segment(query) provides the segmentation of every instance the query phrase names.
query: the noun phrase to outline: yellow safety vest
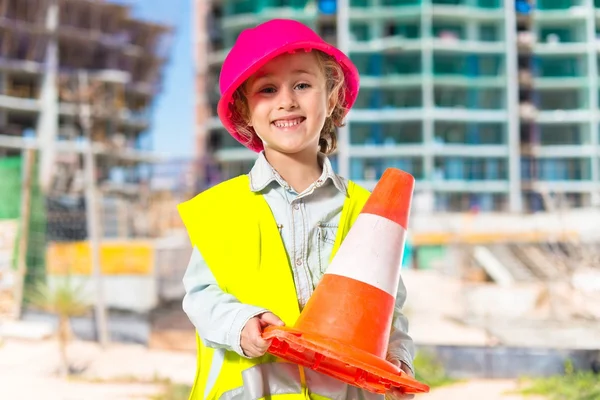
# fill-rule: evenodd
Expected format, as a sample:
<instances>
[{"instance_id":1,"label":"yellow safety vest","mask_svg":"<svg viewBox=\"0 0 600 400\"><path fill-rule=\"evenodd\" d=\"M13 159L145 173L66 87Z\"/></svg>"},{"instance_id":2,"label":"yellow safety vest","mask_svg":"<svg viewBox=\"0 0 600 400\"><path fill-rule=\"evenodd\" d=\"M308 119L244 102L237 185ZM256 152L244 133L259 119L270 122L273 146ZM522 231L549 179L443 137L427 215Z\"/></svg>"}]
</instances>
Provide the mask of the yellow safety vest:
<instances>
[{"instance_id":1,"label":"yellow safety vest","mask_svg":"<svg viewBox=\"0 0 600 400\"><path fill-rule=\"evenodd\" d=\"M243 175L220 184L179 205L179 212L188 232L192 245L198 248L222 290L235 296L240 302L268 309L281 318L287 326L293 326L300 314L291 267L276 223L269 207L262 194L251 192L248 175ZM250 400L257 399L318 399L338 397L340 393L324 393L332 389L319 389L319 382L323 387L323 376L317 377L315 372L284 361L267 354L261 358L247 359L232 351L227 351L219 372L211 369L214 350L203 345L202 341L197 336L197 372L190 399ZM348 194L343 207L332 257L360 212L369 195L368 191L349 181Z\"/></svg>"}]
</instances>

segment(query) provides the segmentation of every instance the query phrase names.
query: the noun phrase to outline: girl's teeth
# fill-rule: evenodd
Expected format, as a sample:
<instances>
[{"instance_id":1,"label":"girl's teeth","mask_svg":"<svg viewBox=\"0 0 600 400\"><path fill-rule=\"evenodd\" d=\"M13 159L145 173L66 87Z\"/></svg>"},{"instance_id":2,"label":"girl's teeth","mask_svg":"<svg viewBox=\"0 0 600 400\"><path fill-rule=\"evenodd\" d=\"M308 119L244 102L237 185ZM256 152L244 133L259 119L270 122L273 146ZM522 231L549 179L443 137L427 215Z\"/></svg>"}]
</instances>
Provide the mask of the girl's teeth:
<instances>
[{"instance_id":1,"label":"girl's teeth","mask_svg":"<svg viewBox=\"0 0 600 400\"><path fill-rule=\"evenodd\" d=\"M281 128L284 127L289 127L294 126L300 123L302 121L299 119L297 120L285 122L276 122L275 124L276 126Z\"/></svg>"}]
</instances>

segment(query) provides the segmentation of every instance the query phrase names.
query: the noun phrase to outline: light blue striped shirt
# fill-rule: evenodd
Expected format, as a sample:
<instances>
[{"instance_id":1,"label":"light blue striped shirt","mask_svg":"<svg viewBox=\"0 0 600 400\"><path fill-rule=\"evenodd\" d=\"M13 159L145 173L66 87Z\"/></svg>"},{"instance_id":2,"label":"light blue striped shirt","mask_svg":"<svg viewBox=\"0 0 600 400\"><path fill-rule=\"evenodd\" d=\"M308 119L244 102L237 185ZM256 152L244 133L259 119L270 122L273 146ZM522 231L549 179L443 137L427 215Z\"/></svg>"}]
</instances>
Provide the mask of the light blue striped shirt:
<instances>
[{"instance_id":1,"label":"light blue striped shirt","mask_svg":"<svg viewBox=\"0 0 600 400\"><path fill-rule=\"evenodd\" d=\"M296 193L268 162L261 152L249 175L251 191L262 193L271 210L279 228L292 270L300 309L304 307L327 268L332 251L344 201L347 195L347 181L334 173L328 157L320 155L323 168L321 177L301 193ZM249 319L267 310L240 303L235 297L220 290L214 276L195 247L183 280L186 293L183 302L183 308L206 346L226 350L232 350L244 356L240 343L241 331ZM388 351L388 359L401 361L411 368L414 354L413 340L407 335L408 323L401 311L406 298L405 287L401 279L396 298L396 310Z\"/></svg>"}]
</instances>

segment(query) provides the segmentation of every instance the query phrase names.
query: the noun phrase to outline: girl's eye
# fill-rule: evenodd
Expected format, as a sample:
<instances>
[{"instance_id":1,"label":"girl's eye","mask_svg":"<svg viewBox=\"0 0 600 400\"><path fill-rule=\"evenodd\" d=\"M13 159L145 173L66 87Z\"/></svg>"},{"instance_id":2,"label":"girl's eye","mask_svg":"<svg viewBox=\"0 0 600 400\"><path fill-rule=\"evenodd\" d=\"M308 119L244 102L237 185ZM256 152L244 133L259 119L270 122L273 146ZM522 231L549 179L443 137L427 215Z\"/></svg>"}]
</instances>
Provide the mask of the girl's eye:
<instances>
[{"instance_id":1,"label":"girl's eye","mask_svg":"<svg viewBox=\"0 0 600 400\"><path fill-rule=\"evenodd\" d=\"M259 93L261 93L270 94L275 92L275 89L271 87L266 87L268 88L264 88L260 90L259 89Z\"/></svg>"},{"instance_id":2,"label":"girl's eye","mask_svg":"<svg viewBox=\"0 0 600 400\"><path fill-rule=\"evenodd\" d=\"M296 88L301 89L306 89L310 87L311 86L307 83L301 83L297 85Z\"/></svg>"}]
</instances>

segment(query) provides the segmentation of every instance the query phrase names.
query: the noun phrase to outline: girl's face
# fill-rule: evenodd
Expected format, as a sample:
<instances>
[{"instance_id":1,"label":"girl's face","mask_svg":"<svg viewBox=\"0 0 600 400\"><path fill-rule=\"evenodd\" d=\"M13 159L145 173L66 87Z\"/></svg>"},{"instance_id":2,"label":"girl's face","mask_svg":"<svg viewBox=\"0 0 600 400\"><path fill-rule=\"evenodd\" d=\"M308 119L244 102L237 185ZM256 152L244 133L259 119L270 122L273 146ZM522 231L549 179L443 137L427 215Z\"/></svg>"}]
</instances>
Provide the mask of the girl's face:
<instances>
[{"instance_id":1,"label":"girl's face","mask_svg":"<svg viewBox=\"0 0 600 400\"><path fill-rule=\"evenodd\" d=\"M264 144L265 152L273 151L288 154L297 154L307 151L317 153L320 133L326 119L331 113L335 105L334 97L327 93L325 76L314 52L299 51L293 54L283 54L270 61L249 79L245 87L250 118L250 124Z\"/></svg>"}]
</instances>

